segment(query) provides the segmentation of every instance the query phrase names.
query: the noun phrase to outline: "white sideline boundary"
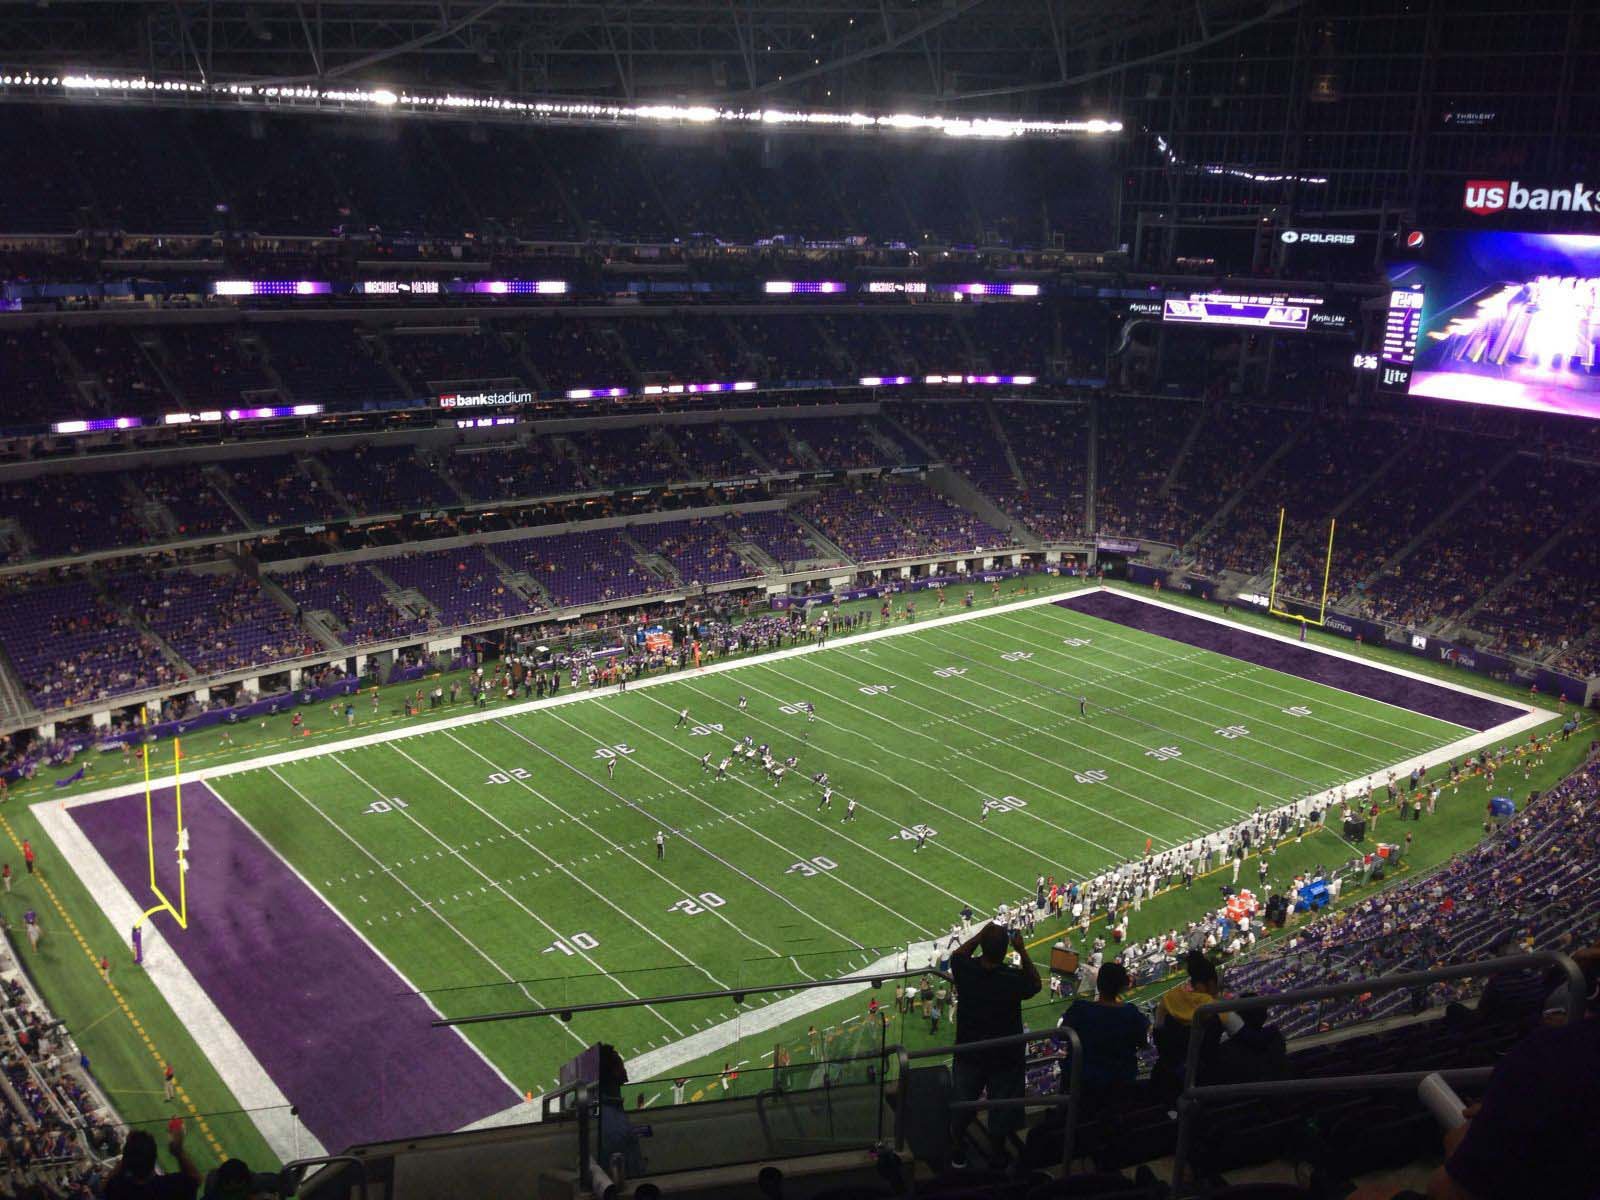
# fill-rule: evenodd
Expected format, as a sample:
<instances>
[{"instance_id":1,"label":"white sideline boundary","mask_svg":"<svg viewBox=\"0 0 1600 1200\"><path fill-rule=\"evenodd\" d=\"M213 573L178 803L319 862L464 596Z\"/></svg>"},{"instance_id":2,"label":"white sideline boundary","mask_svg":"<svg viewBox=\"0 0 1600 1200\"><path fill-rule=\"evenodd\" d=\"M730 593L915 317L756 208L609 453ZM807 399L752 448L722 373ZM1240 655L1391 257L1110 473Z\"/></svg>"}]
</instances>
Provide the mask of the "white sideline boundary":
<instances>
[{"instance_id":1,"label":"white sideline boundary","mask_svg":"<svg viewBox=\"0 0 1600 1200\"><path fill-rule=\"evenodd\" d=\"M1383 769L1406 775L1412 768L1469 753L1557 718L1558 714L1450 681L1247 625L1117 587L1100 585L1061 591L833 639L827 645L809 644L719 661L698 669L680 670L629 683L631 691L835 649L847 649L925 629L1024 610L1098 592L1114 594L1266 638L1521 710L1519 717ZM302 1127L297 1143L284 1095L176 955L152 952L170 949L153 926L145 938L147 972L245 1109L282 1107L282 1116L249 1114L274 1152L287 1161L295 1151L318 1153L315 1141ZM870 988L873 970L899 970L907 952L898 952L840 980L837 987L809 989L628 1060L629 1074L637 1079L652 1078ZM48 836L115 928L129 928L143 910L65 811L78 806L142 793L135 784L107 787L62 800L41 798L30 805ZM611 689L574 690L552 697L506 704L422 723L187 772L185 782L202 782L538 711L627 693ZM521 1100L464 1128L479 1129L536 1121L541 1107ZM402 980L406 977L265 838L268 849ZM1380 785L1384 777L1377 773L1345 782L1345 790ZM1319 684L1368 701L1414 712L1331 684ZM256 831L213 788L213 793L252 834ZM1340 789L1335 787L1315 797L1324 803ZM932 942L912 945L910 953L933 948Z\"/></svg>"},{"instance_id":2,"label":"white sideline boundary","mask_svg":"<svg viewBox=\"0 0 1600 1200\"><path fill-rule=\"evenodd\" d=\"M283 1161L327 1153L321 1143L290 1114L291 1103L176 953L171 953L165 935L152 923L145 924L143 938L144 968L197 1043L275 1154ZM68 862L117 930L131 929L143 912L94 846L61 805L39 804L33 812L64 859Z\"/></svg>"}]
</instances>

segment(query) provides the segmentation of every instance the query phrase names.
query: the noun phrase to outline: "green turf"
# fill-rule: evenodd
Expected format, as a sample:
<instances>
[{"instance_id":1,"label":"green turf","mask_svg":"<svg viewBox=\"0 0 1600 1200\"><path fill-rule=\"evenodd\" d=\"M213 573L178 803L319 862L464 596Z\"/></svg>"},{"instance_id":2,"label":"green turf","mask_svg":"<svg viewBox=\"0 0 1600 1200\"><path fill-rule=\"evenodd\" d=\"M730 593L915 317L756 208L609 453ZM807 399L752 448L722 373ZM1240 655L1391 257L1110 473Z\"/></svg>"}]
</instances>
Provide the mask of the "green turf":
<instances>
[{"instance_id":1,"label":"green turf","mask_svg":"<svg viewBox=\"0 0 1600 1200\"><path fill-rule=\"evenodd\" d=\"M1265 807L1460 739L1462 728L1056 608L1040 606L662 685L226 777L212 786L449 1015L591 1002L841 973L914 941L947 933L964 902L983 912L1030 894L1037 874L1080 878L1122 859L1185 841ZM515 1024L470 1026L470 1035L518 1085L542 1091L578 1045L607 1039L630 1057L727 1017L728 1003L702 1003L581 1015L532 1039ZM736 766L724 783L701 771L700 754L720 758L743 733L801 759L799 773L776 788L754 767ZM827 813L805 775L826 769L838 791ZM923 824L935 830L921 853L907 834ZM669 830L667 858L655 860L656 829ZM841 818L848 797L861 803L853 823ZM816 722L795 709L805 699L816 704ZM1089 696L1089 720L1078 717L1078 694ZM983 819L984 800L1009 805ZM692 728L673 728L684 707Z\"/></svg>"},{"instance_id":2,"label":"green turf","mask_svg":"<svg viewBox=\"0 0 1600 1200\"><path fill-rule=\"evenodd\" d=\"M1236 810L1273 802L1461 736L1462 730L1045 606L1039 609L849 647L847 638L822 654L716 675L309 762L282 772L309 800L260 772L219 780L217 786L448 1013L468 1013L713 987L712 978L738 987L850 971L900 942L947 927L964 898L981 908L1020 897L1037 873L1081 874L1121 856L1226 823ZM266 1165L272 1158L160 995L132 969L114 972L134 1017L113 1006L85 951L47 938L36 977L130 1120L160 1119L159 1072L132 1019L183 1071L189 1097L210 1119L215 1145L190 1139L203 1162L220 1146ZM634 1052L765 1006L755 997L739 1011L727 1002L577 1018L570 1037L550 1021L473 1026L472 1037L517 1083L539 1091L582 1038L601 1037ZM802 1062L815 1023L837 1056L887 1040L936 1045L920 1020L893 1020L885 1033L867 1028L864 995L744 1040L683 1070L714 1072L691 1091L722 1095L717 1069L742 1063L741 1092L780 1041ZM834 777L835 812L816 815L814 790L793 779L775 793L747 770L715 788L700 778L697 755L746 731ZM198 767L346 737L342 723L315 721L312 738L290 740L287 716L234 732L230 747L212 730L185 739L185 758ZM122 943L73 877L46 864L64 911L94 948ZM1428 823L1414 859L1436 861L1474 840L1477 805L1469 816ZM1313 632L1345 652L1460 681L1460 670ZM428 722L400 715L393 691L388 688L377 716L360 704L356 734ZM1198 889L1145 906L1153 923L1195 912L1215 900ZM657 875L650 838L658 821L683 826L704 852L675 837ZM697 722L723 723L727 737L672 734L676 709L686 704ZM632 746L607 793L598 745ZM820 720L802 736L803 718L778 711L779 700L815 700ZM897 832L920 822L940 830L920 855ZM10 806L15 835L45 844L27 808ZM85 788L135 776L107 755ZM726 902L691 916L669 905L704 891ZM978 819L983 797L1025 798L1028 805ZM364 811L380 794L405 796L413 807L370 815ZM486 779L515 765L530 771L532 788ZM1332 862L1344 847L1325 834L1307 859ZM863 804L854 827L839 823L845 795ZM1158 763L1142 751L1175 743L1184 756ZM14 795L60 795L47 775ZM1473 675L1469 684L1504 696L1525 694ZM1074 716L1080 691L1096 708L1086 727ZM1237 723L1251 734L1226 740L1210 732ZM389 878L358 846L399 867ZM1033 590L1071 590L1069 581L1038 580ZM730 705L742 691L752 707L742 719ZM539 952L560 938L574 954ZM1282 712L1299 703L1313 710L1308 719ZM1284 873L1299 869L1296 853L1283 853ZM431 829L461 852L446 855ZM1240 613L1244 624L1282 624Z\"/></svg>"}]
</instances>

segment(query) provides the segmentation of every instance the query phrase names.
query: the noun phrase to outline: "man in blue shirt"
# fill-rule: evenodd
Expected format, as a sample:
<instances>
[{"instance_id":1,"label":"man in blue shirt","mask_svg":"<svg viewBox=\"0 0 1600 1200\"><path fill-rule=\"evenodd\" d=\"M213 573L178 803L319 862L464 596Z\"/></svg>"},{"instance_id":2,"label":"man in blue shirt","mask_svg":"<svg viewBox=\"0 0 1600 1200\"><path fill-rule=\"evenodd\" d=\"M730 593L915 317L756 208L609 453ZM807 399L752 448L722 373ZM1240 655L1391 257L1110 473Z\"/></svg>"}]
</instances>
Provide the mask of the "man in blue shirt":
<instances>
[{"instance_id":1,"label":"man in blue shirt","mask_svg":"<svg viewBox=\"0 0 1600 1200\"><path fill-rule=\"evenodd\" d=\"M1138 1053L1148 1045L1149 1020L1135 1005L1120 1000L1130 983L1128 972L1118 961L1102 965L1096 980L1097 998L1078 1000L1063 1013L1059 1025L1076 1031L1082 1047L1081 1073L1083 1112L1089 1116L1116 1102L1119 1094L1133 1087L1137 1079Z\"/></svg>"}]
</instances>

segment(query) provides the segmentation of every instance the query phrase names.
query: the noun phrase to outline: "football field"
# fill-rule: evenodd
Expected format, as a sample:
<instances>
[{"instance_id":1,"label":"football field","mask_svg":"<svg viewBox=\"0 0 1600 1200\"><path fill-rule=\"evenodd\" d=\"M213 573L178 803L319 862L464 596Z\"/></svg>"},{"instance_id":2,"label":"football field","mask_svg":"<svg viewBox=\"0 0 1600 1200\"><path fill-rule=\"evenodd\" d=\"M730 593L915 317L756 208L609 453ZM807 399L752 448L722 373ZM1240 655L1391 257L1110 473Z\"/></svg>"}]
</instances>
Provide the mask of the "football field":
<instances>
[{"instance_id":1,"label":"football field","mask_svg":"<svg viewBox=\"0 0 1600 1200\"><path fill-rule=\"evenodd\" d=\"M1037 876L1082 880L1114 864L1227 827L1248 814L1443 752L1492 741L1527 710L1467 698L1438 684L1402 680L1393 701L1321 681L1298 665L1264 666L1232 647L1211 648L1047 600L872 633L610 691L560 697L402 732L220 770L184 788L185 820L194 833L190 928L167 937L180 950L204 931L222 943L187 964L202 988L324 1145L465 1121L555 1085L558 1066L594 1040L615 1043L641 1079L719 1055L740 1038L726 998L464 1027L459 1035L428 1026L433 1014L456 1017L845 976L949 933L964 905L983 915L1032 897ZM442 1039L492 1067L463 1109L420 1110L400 1067L365 1116L338 1098L340 1072L372 1070L361 1055L426 1054ZM206 974L232 954L281 975L282 1020L297 1031L310 1019L354 1047L350 1062L319 1060L314 1037L296 1047L228 998L226 983ZM145 834L143 805L130 832L127 800L71 809L87 840L137 900ZM745 738L797 764L778 781L734 749ZM1315 655L1284 640L1212 623L1278 655ZM746 1022L779 998L752 994ZM319 1091L341 1115L316 1119ZM834 792L828 804L812 777L824 771ZM345 973L364 954L372 971Z\"/></svg>"}]
</instances>

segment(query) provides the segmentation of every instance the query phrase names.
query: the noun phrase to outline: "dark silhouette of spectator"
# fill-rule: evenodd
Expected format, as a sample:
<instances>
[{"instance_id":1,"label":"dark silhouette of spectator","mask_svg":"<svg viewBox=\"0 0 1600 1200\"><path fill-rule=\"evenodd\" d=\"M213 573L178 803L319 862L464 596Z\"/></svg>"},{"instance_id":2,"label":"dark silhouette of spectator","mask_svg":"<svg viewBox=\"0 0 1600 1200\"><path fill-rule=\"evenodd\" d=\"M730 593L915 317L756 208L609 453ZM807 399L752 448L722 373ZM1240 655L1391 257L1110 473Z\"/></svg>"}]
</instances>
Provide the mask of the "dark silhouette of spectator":
<instances>
[{"instance_id":1,"label":"dark silhouette of spectator","mask_svg":"<svg viewBox=\"0 0 1600 1200\"><path fill-rule=\"evenodd\" d=\"M1220 987L1217 969L1200 950L1192 950L1185 957L1187 981L1161 996L1155 1012L1152 1038L1159 1056L1151 1074L1151 1084L1162 1096L1175 1097L1182 1088L1191 1033L1197 1019L1196 1013L1204 1005L1218 998ZM1212 1017L1202 1023L1203 1036L1200 1063L1201 1079L1209 1073L1222 1038L1223 1024ZM1230 1025L1238 1026L1238 1018L1230 1013Z\"/></svg>"},{"instance_id":2,"label":"dark silhouette of spectator","mask_svg":"<svg viewBox=\"0 0 1600 1200\"><path fill-rule=\"evenodd\" d=\"M1150 1022L1135 1005L1120 1000L1130 983L1128 972L1119 962L1102 965L1096 979L1097 997L1077 1000L1062 1015L1059 1025L1075 1030L1082 1046L1081 1083L1084 1115L1096 1115L1117 1104L1136 1084L1139 1052L1147 1045Z\"/></svg>"},{"instance_id":3,"label":"dark silhouette of spectator","mask_svg":"<svg viewBox=\"0 0 1600 1200\"><path fill-rule=\"evenodd\" d=\"M620 1055L612 1045L601 1044L599 1048L599 1160L603 1169L609 1172L614 1155L622 1155L625 1173L631 1178L645 1171L645 1160L639 1145L639 1138L628 1119L621 1095L621 1088L628 1080L626 1068Z\"/></svg>"},{"instance_id":4,"label":"dark silhouette of spectator","mask_svg":"<svg viewBox=\"0 0 1600 1200\"><path fill-rule=\"evenodd\" d=\"M1290 1073L1285 1038L1276 1027L1268 1024L1268 1010L1262 1009L1236 1014L1242 1025L1224 1039L1216 1051L1214 1075L1207 1077L1207 1082L1226 1083L1260 1082L1287 1078Z\"/></svg>"},{"instance_id":5,"label":"dark silhouette of spectator","mask_svg":"<svg viewBox=\"0 0 1600 1200\"><path fill-rule=\"evenodd\" d=\"M1431 1200L1497 1200L1501 1197L1538 1197L1542 1200L1576 1200L1594 1196L1596 1163L1600 1163L1600 1021L1600 947L1576 954L1584 966L1588 994L1585 1018L1574 1024L1561 1023L1541 1028L1514 1046L1496 1065L1481 1102L1466 1109L1467 1124L1446 1136L1447 1161L1432 1176L1427 1193Z\"/></svg>"},{"instance_id":6,"label":"dark silhouette of spectator","mask_svg":"<svg viewBox=\"0 0 1600 1200\"><path fill-rule=\"evenodd\" d=\"M178 1167L177 1174L157 1174L157 1148L155 1138L148 1132L140 1129L130 1132L124 1144L120 1161L106 1182L105 1192L106 1200L192 1200L197 1196L201 1179L199 1172L184 1150L182 1128L178 1125L170 1134L168 1150Z\"/></svg>"},{"instance_id":7,"label":"dark silhouette of spectator","mask_svg":"<svg viewBox=\"0 0 1600 1200\"><path fill-rule=\"evenodd\" d=\"M1006 929L988 923L952 953L951 968L957 998L956 1045L1022 1033L1021 1003L1041 991L1041 979L1020 932L1007 936ZM976 1100L986 1092L989 1099L1021 1098L1025 1080L1025 1046L1019 1045L956 1054L953 1065L953 1098L958 1102ZM1003 1165L1005 1138L1021 1129L1024 1115L1020 1108L995 1109L986 1114L993 1156ZM964 1138L974 1113L958 1112L952 1121L953 1165L965 1166ZM1019 965L1013 968L1005 963L1008 944L1019 956Z\"/></svg>"}]
</instances>

